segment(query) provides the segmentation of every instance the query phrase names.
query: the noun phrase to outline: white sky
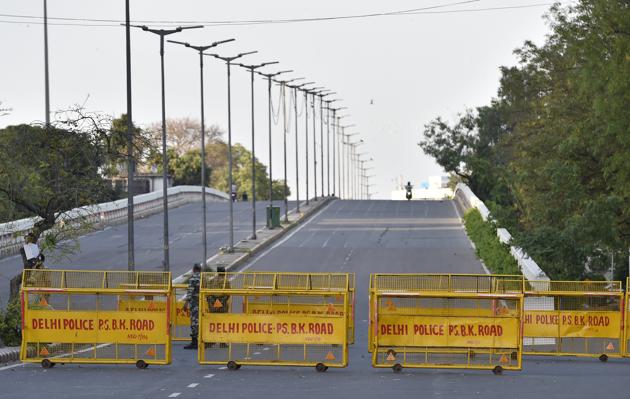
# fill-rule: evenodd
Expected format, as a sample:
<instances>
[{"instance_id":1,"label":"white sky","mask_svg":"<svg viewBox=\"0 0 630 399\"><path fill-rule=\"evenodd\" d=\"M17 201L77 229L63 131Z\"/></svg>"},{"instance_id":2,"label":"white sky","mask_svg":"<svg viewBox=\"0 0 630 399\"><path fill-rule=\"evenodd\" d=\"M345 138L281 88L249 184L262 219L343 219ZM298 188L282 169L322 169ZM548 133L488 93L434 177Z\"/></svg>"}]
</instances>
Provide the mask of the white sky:
<instances>
[{"instance_id":1,"label":"white sky","mask_svg":"<svg viewBox=\"0 0 630 399\"><path fill-rule=\"evenodd\" d=\"M541 44L549 30L542 18L549 6L476 12L394 16L333 21L241 26L213 26L172 35L168 38L198 45L229 38L238 39L215 49L224 56L257 49L259 53L242 59L246 62L281 61L280 65L268 67L268 71L283 69L296 70L289 77L303 77L335 91L350 115L344 122L358 125L345 132L359 132L366 144L359 148L373 158L373 198L389 198L395 179L411 180L416 185L442 170L417 147L424 124L438 115L453 118L466 108L488 104L498 88L499 66L516 64L512 51L527 39ZM51 26L49 32L51 109L55 110L86 102L86 109L118 115L126 111L125 50L124 27ZM131 20L201 21L322 17L402 10L452 3L458 0L342 1L245 1L213 2L198 0L131 0ZM44 120L43 25L0 23L0 55L0 102L13 109L10 115L0 118L0 126ZM137 124L145 125L161 119L160 97L159 38L136 29L132 34L133 116ZM199 117L198 55L192 50L166 43L167 117ZM48 0L48 17L64 17L124 20L124 1ZM224 63L206 57L206 120L208 125L216 123L227 130L226 69ZM232 119L233 141L250 146L250 83L248 73L235 66L232 75ZM259 78L256 82L256 101L257 157L268 165L266 82ZM43 15L42 1L4 0L0 3L0 14ZM481 0L473 3L453 6L440 10L459 10L550 3L544 0ZM282 177L282 124L274 126L274 178ZM294 134L292 124L288 144L288 179L293 191L295 186ZM299 127L301 198L304 194L303 115ZM0 21L25 21L15 18L0 16ZM278 91L274 89L274 102L278 101Z\"/></svg>"}]
</instances>

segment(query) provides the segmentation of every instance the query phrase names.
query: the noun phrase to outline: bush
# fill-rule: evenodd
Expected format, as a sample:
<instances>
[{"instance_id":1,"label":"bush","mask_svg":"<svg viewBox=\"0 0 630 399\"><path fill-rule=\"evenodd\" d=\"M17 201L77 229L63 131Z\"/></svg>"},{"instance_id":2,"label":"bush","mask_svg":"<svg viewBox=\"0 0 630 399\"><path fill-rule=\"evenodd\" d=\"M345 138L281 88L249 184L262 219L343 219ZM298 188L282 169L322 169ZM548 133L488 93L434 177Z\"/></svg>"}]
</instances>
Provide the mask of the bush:
<instances>
[{"instance_id":1,"label":"bush","mask_svg":"<svg viewBox=\"0 0 630 399\"><path fill-rule=\"evenodd\" d=\"M9 303L5 312L0 312L0 340L7 346L19 346L21 343L21 306L19 297L14 297Z\"/></svg>"},{"instance_id":2,"label":"bush","mask_svg":"<svg viewBox=\"0 0 630 399\"><path fill-rule=\"evenodd\" d=\"M471 209L464 214L464 222L467 233L472 242L475 244L477 256L482 260L492 273L499 274L521 274L517 263L510 253L509 246L500 242L496 234L496 226L490 222L484 222L479 211L475 209Z\"/></svg>"}]
</instances>

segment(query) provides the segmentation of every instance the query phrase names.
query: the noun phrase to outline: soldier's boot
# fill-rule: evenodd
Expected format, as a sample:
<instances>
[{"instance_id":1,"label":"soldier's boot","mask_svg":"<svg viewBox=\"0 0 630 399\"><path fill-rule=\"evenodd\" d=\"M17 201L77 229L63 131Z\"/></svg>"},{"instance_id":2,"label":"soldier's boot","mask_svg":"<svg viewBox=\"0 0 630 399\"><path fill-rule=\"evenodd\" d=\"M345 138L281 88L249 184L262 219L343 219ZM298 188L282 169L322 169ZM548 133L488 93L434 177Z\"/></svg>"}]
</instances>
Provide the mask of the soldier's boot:
<instances>
[{"instance_id":1,"label":"soldier's boot","mask_svg":"<svg viewBox=\"0 0 630 399\"><path fill-rule=\"evenodd\" d=\"M198 342L196 337L194 338L192 338L191 343L188 345L184 346L184 349L190 349L188 350L198 349Z\"/></svg>"}]
</instances>

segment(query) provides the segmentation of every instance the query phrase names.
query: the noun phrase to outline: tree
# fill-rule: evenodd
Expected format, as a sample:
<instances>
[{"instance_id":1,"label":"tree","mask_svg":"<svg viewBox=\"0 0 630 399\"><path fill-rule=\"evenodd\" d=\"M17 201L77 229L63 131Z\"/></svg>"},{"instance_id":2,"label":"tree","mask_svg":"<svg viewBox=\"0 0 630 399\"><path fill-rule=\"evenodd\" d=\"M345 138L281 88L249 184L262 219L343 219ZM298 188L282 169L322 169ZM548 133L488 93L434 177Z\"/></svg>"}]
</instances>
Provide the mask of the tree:
<instances>
[{"instance_id":1,"label":"tree","mask_svg":"<svg viewBox=\"0 0 630 399\"><path fill-rule=\"evenodd\" d=\"M80 206L101 202L111 196L111 189L100 174L99 169L107 160L106 154L97 137L79 130L68 130L52 126L46 128L24 125L6 127L0 131L0 193L7 201L26 214L38 217L33 230L37 238L45 231L52 229L67 211ZM49 245L54 247L63 237L48 235Z\"/></svg>"},{"instance_id":2,"label":"tree","mask_svg":"<svg viewBox=\"0 0 630 399\"><path fill-rule=\"evenodd\" d=\"M200 148L201 138L201 125L199 120L194 119L187 117L181 118L166 118L167 146L174 149L178 155L182 155L192 150ZM148 129L152 138L153 145L158 148L162 148L162 122L153 122ZM222 138L223 132L218 125L212 125L205 128L205 137L206 143L214 143Z\"/></svg>"},{"instance_id":3,"label":"tree","mask_svg":"<svg viewBox=\"0 0 630 399\"><path fill-rule=\"evenodd\" d=\"M630 241L630 145L630 115L627 111L630 103L630 9L625 2L605 0L580 0L569 6L554 5L549 14L551 33L540 47L528 41L514 53L519 57L519 65L501 68L501 80L497 96L488 107L478 107L473 124L468 113L451 127L438 118L426 126L421 147L447 170L462 176L488 205L499 222L513 230L516 244L522 246L552 278L583 278L606 272L613 255L625 261Z\"/></svg>"}]
</instances>

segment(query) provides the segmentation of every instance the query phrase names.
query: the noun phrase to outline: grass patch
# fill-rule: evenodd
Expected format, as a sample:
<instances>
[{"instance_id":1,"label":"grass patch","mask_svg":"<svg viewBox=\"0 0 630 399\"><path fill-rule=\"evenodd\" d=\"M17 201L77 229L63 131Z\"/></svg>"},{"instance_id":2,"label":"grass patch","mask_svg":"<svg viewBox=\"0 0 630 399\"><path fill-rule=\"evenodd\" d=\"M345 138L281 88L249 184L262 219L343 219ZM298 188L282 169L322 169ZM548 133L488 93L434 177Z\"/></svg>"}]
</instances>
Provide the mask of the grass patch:
<instances>
[{"instance_id":1,"label":"grass patch","mask_svg":"<svg viewBox=\"0 0 630 399\"><path fill-rule=\"evenodd\" d=\"M469 209L464 216L464 223L468 236L475 245L476 249L476 254L490 270L493 274L521 274L517 263L510 253L510 247L500 242L496 234L496 226L490 222L484 222L481 215L477 209Z\"/></svg>"}]
</instances>

